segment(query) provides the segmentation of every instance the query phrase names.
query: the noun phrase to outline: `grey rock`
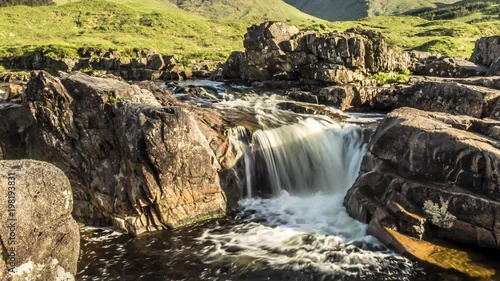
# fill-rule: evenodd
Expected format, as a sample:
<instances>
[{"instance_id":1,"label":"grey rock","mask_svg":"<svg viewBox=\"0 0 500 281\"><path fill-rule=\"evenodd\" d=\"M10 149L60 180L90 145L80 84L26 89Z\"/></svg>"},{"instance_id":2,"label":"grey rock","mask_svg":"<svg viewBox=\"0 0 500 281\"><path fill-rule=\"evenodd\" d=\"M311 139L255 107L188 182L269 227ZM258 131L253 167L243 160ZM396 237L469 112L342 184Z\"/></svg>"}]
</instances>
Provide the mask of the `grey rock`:
<instances>
[{"instance_id":1,"label":"grey rock","mask_svg":"<svg viewBox=\"0 0 500 281\"><path fill-rule=\"evenodd\" d=\"M0 161L0 191L5 199L0 201L0 219L3 226L0 230L0 239L4 248L3 254L12 253L11 248L15 248L15 257L4 256L0 264L0 280L73 280L76 273L80 246L79 227L71 215L73 204L73 199L70 184L63 172L52 165L48 163L29 160L17 160L15 161ZM15 208L8 206L8 196L15 196ZM18 274L12 275L7 272L12 268ZM15 175L9 179L9 174ZM15 218L15 222L10 219ZM16 227L12 227L13 222Z\"/></svg>"}]
</instances>

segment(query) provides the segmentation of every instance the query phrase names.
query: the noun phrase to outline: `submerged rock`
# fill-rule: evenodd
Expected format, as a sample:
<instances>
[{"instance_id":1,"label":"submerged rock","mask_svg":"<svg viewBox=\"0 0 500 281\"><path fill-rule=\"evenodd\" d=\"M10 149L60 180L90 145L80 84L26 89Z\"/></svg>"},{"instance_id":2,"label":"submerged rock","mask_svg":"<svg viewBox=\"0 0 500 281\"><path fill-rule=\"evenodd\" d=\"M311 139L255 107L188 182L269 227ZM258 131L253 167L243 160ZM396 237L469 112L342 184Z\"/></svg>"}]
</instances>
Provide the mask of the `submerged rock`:
<instances>
[{"instance_id":1,"label":"submerged rock","mask_svg":"<svg viewBox=\"0 0 500 281\"><path fill-rule=\"evenodd\" d=\"M368 151L362 162L360 175L345 197L345 204L350 215L357 219L369 224L369 232L385 241L381 229L387 228L415 238L427 240L438 238L494 249L500 249L500 121L484 120L463 116L457 116L441 113L426 112L408 108L401 108L390 113L379 126L368 147Z\"/></svg>"},{"instance_id":2,"label":"submerged rock","mask_svg":"<svg viewBox=\"0 0 500 281\"><path fill-rule=\"evenodd\" d=\"M131 85L117 80L91 77L80 73L72 73L60 79L53 77L45 72L34 72L26 90L27 104L0 111L0 120L7 120L0 124L0 150L4 159L21 158L30 158L48 161L61 168L71 180L75 203L74 217L89 223L111 223L120 229L134 234L170 227L177 227L215 216L226 214L227 200L224 189L231 183L231 176L223 173L231 164L221 167L219 160L225 157L228 148L218 153L210 148L215 140L225 138L209 126L203 127L207 138L200 129L202 119L187 105L175 104L167 91L160 91L157 86Z\"/></svg>"},{"instance_id":3,"label":"submerged rock","mask_svg":"<svg viewBox=\"0 0 500 281\"><path fill-rule=\"evenodd\" d=\"M73 280L77 270L80 244L79 227L71 215L73 207L73 198L70 183L62 171L48 163L29 160L17 160L15 161L0 161L0 192L4 198L0 202L0 219L2 223L0 230L0 238L3 247L2 252L3 258L0 264L0 280Z\"/></svg>"}]
</instances>

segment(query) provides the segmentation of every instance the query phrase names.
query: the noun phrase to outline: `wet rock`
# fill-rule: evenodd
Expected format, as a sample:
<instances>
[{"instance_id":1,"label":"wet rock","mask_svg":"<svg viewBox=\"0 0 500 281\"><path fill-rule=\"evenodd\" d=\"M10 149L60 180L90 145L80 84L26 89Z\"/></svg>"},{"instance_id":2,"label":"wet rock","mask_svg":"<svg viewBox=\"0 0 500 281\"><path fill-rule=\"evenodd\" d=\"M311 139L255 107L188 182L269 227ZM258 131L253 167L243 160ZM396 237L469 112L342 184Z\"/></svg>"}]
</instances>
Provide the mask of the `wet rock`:
<instances>
[{"instance_id":1,"label":"wet rock","mask_svg":"<svg viewBox=\"0 0 500 281\"><path fill-rule=\"evenodd\" d=\"M473 53L470 59L473 63L481 64L487 66L491 66L500 56L500 36L493 36L489 37L483 37L477 40L475 46Z\"/></svg>"},{"instance_id":2,"label":"wet rock","mask_svg":"<svg viewBox=\"0 0 500 281\"><path fill-rule=\"evenodd\" d=\"M0 115L8 121L7 126L0 126L0 147L4 160L21 156L50 162L61 168L71 180L75 203L74 217L86 222L110 222L118 228L133 234L171 227L178 227L203 219L226 214L227 204L226 190L230 190L231 174L224 174L219 160L226 156L229 149L216 153L200 128L200 122L188 105L177 104L169 107L169 99L160 100L167 106L163 108L155 98L161 91L151 86L141 88L142 84L132 85L116 80L92 77L79 73L72 73L60 80L44 72L34 72L27 90L27 104L8 111L0 110ZM26 120L21 123L12 120L24 115Z\"/></svg>"},{"instance_id":3,"label":"wet rock","mask_svg":"<svg viewBox=\"0 0 500 281\"><path fill-rule=\"evenodd\" d=\"M309 92L293 90L294 91L287 91L286 94L288 97L292 99L297 101L310 103L314 104L318 104L318 97Z\"/></svg>"},{"instance_id":4,"label":"wet rock","mask_svg":"<svg viewBox=\"0 0 500 281\"><path fill-rule=\"evenodd\" d=\"M246 57L245 52L235 51L231 53L231 54L226 62L222 68L222 73L224 77L236 79L244 79L248 76L247 71L248 66L246 61Z\"/></svg>"},{"instance_id":5,"label":"wet rock","mask_svg":"<svg viewBox=\"0 0 500 281\"><path fill-rule=\"evenodd\" d=\"M62 171L48 163L29 160L17 160L15 161L0 161L0 191L6 198L0 202L0 219L3 226L0 230L0 237L3 247L3 258L0 264L0 280L73 280L76 273L80 246L79 227L72 217L73 201L70 183ZM15 197L15 206L10 206L8 200L14 200ZM13 275L9 274L10 269L17 273ZM15 251L15 256L7 256L12 254L13 247Z\"/></svg>"},{"instance_id":6,"label":"wet rock","mask_svg":"<svg viewBox=\"0 0 500 281\"><path fill-rule=\"evenodd\" d=\"M390 113L379 126L368 146L368 151L362 162L360 175L345 197L345 204L350 215L357 219L369 224L372 229L388 228L409 236L426 240L436 237L483 247L498 249L500 245L497 238L498 215L500 211L499 175L500 167L500 121L476 119L471 117L429 112L408 108L401 108ZM373 235L381 234L374 230Z\"/></svg>"},{"instance_id":7,"label":"wet rock","mask_svg":"<svg viewBox=\"0 0 500 281\"><path fill-rule=\"evenodd\" d=\"M327 116L333 119L338 120L342 120L347 118L347 116L341 112L337 110L337 111L325 106L321 105L316 105L308 103L296 102L286 101L288 102L281 102L276 104L276 108L283 110L288 110L292 111L296 113L303 114L320 115Z\"/></svg>"},{"instance_id":8,"label":"wet rock","mask_svg":"<svg viewBox=\"0 0 500 281\"><path fill-rule=\"evenodd\" d=\"M498 101L500 100L500 90L480 86L461 84L451 80L417 80L411 84L375 86L343 85L326 87L321 89L313 94L317 96L319 103L336 107L342 110L354 111L377 110L387 111L403 107L410 107L428 111L443 112L458 115L466 115L478 118L490 117L488 118L498 119L499 113ZM490 85L496 81L491 80L469 80L471 84Z\"/></svg>"}]
</instances>

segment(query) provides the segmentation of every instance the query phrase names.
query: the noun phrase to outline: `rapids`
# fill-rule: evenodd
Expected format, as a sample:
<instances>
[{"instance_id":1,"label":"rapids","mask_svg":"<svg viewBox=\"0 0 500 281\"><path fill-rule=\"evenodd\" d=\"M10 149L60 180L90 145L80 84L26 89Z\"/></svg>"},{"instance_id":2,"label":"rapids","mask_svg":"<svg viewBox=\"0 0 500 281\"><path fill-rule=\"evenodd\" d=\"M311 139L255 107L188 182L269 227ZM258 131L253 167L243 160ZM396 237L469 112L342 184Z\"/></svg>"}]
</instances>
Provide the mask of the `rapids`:
<instances>
[{"instance_id":1,"label":"rapids","mask_svg":"<svg viewBox=\"0 0 500 281\"><path fill-rule=\"evenodd\" d=\"M301 114L279 109L276 104L287 99L281 96L249 93L248 89L236 88L231 94L220 84L209 82L205 89L211 92L207 99L189 101L193 103L214 106L236 121L245 121L243 125L234 127L230 133L233 142L238 145L243 174L240 181L242 199L239 204L239 211L231 217L177 230L152 233L133 238L105 229L97 230L85 227L82 231L82 252L78 275L78 280L430 280L430 276L419 263L404 258L386 249L373 237L366 235L366 225L350 218L342 204L344 195L355 180L372 130L368 127L339 122L324 116ZM371 122L381 116L354 114L348 117L358 123Z\"/></svg>"}]
</instances>

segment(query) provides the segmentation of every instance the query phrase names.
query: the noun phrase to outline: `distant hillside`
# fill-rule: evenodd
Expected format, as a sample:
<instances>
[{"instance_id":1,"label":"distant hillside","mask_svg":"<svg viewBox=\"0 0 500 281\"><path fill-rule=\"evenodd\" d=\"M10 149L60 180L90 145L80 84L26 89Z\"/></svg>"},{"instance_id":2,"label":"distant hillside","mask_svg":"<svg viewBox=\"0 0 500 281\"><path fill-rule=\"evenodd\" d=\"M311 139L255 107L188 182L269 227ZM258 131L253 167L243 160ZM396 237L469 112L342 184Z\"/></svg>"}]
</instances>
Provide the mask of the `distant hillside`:
<instances>
[{"instance_id":1,"label":"distant hillside","mask_svg":"<svg viewBox=\"0 0 500 281\"><path fill-rule=\"evenodd\" d=\"M372 17L357 21L347 21L327 22L310 17L278 1L275 7L281 7L279 11L267 6L268 0L242 0L241 5L235 6L234 1L218 0L199 6L186 6L187 2L177 3L181 8L166 0L56 0L58 6L36 7L17 6L0 8L0 57L17 56L28 54L36 50L41 50L47 55L57 57L77 57L79 53L90 49L97 50L117 50L125 54L134 55L133 48L153 48L162 53L178 55L184 63L189 65L194 60L225 60L233 50L243 50L243 36L250 25L266 20L285 21L298 26L302 29L326 32L357 27L381 31L391 44L401 49L413 49L424 50L451 55L470 56L475 40L483 36L500 34L500 20L468 23L462 19L432 21L418 17L408 16L394 16ZM219 5L224 5L222 12L209 12Z\"/></svg>"},{"instance_id":2,"label":"distant hillside","mask_svg":"<svg viewBox=\"0 0 500 281\"><path fill-rule=\"evenodd\" d=\"M14 6L18 5L33 6L44 6L55 5L55 2L52 0L0 0L0 7Z\"/></svg>"},{"instance_id":3,"label":"distant hillside","mask_svg":"<svg viewBox=\"0 0 500 281\"><path fill-rule=\"evenodd\" d=\"M500 20L500 0L475 1L469 0L464 0L441 8L431 9L423 9L406 13L409 15L416 16L430 20L447 20L454 19L470 23Z\"/></svg>"},{"instance_id":4,"label":"distant hillside","mask_svg":"<svg viewBox=\"0 0 500 281\"><path fill-rule=\"evenodd\" d=\"M166 0L56 0L58 6L42 7L33 7L17 6L0 8L0 57L25 54L37 50L43 50L53 56L62 57L76 57L80 48L90 48L103 50L112 49L132 54L132 48L154 48L163 53L179 55L183 61L189 63L192 59L225 60L231 51L243 49L242 38L248 26L268 19L308 25L319 20L303 13L281 1L273 0L277 2L275 9L264 9L267 0L258 0L252 5L244 1L240 7L245 8L241 14L227 12L235 6L228 5L225 12L220 15L221 19L211 19L180 9Z\"/></svg>"},{"instance_id":5,"label":"distant hillside","mask_svg":"<svg viewBox=\"0 0 500 281\"><path fill-rule=\"evenodd\" d=\"M333 21L355 20L370 16L391 15L397 15L408 11L425 8L435 8L443 5L457 2L459 0L283 0L286 2L304 12L322 19Z\"/></svg>"},{"instance_id":6,"label":"distant hillside","mask_svg":"<svg viewBox=\"0 0 500 281\"><path fill-rule=\"evenodd\" d=\"M251 19L249 20L264 19L286 21L309 20L315 19L313 16L303 13L296 8L288 4L281 0L167 0L183 10L212 19L223 19L227 18L236 19Z\"/></svg>"}]
</instances>

